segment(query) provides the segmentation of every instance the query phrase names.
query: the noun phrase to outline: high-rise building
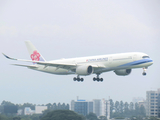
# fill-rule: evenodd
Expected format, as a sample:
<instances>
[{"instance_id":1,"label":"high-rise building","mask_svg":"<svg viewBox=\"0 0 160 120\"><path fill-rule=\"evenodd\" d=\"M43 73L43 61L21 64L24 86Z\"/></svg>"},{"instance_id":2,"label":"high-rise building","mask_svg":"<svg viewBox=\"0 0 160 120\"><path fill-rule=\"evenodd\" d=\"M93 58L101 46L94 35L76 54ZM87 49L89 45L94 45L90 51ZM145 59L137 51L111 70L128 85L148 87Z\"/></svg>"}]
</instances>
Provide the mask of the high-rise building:
<instances>
[{"instance_id":1,"label":"high-rise building","mask_svg":"<svg viewBox=\"0 0 160 120\"><path fill-rule=\"evenodd\" d=\"M93 113L93 103L94 102L90 101L88 103L88 113Z\"/></svg>"},{"instance_id":2,"label":"high-rise building","mask_svg":"<svg viewBox=\"0 0 160 120\"><path fill-rule=\"evenodd\" d=\"M160 119L160 89L156 90L158 91L147 91L146 94L146 115L149 116L159 117Z\"/></svg>"},{"instance_id":3,"label":"high-rise building","mask_svg":"<svg viewBox=\"0 0 160 120\"><path fill-rule=\"evenodd\" d=\"M104 99L100 100L102 99L94 99L93 101L79 100L76 101L72 100L71 103L71 107L70 109L80 114L85 116L90 113L94 113L98 116L107 116L105 117L110 118L110 106L109 101L108 101Z\"/></svg>"},{"instance_id":4,"label":"high-rise building","mask_svg":"<svg viewBox=\"0 0 160 120\"><path fill-rule=\"evenodd\" d=\"M108 120L110 119L110 101L108 99L106 102L106 116Z\"/></svg>"},{"instance_id":5,"label":"high-rise building","mask_svg":"<svg viewBox=\"0 0 160 120\"><path fill-rule=\"evenodd\" d=\"M72 100L71 103L71 110L76 112L77 113L78 113L85 116L91 112L93 113L93 102L91 101L82 100L78 100L76 101Z\"/></svg>"},{"instance_id":6,"label":"high-rise building","mask_svg":"<svg viewBox=\"0 0 160 120\"><path fill-rule=\"evenodd\" d=\"M94 99L93 102L94 106L93 107L93 114L94 112L97 116L101 116L101 100L99 99Z\"/></svg>"}]
</instances>

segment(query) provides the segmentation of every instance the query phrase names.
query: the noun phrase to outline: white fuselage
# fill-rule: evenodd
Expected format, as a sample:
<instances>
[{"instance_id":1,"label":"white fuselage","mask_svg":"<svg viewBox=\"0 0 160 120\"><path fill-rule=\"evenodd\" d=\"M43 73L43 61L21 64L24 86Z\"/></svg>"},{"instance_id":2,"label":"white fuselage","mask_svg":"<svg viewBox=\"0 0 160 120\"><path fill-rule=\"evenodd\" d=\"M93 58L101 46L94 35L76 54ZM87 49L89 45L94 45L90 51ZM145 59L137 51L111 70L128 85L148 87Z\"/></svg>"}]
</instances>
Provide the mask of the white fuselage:
<instances>
[{"instance_id":1,"label":"white fuselage","mask_svg":"<svg viewBox=\"0 0 160 120\"><path fill-rule=\"evenodd\" d=\"M94 67L94 74L101 73L109 71L113 71L123 69L143 68L145 67L146 68L151 65L153 64L153 60L148 57L147 58L143 58L143 56L148 56L147 54L138 52L130 52L132 53L127 53L113 54L105 55L95 56L85 57L75 58L65 59L50 61L52 63L65 63L76 64L77 66L84 65L89 65ZM61 75L73 74L77 73L76 72L69 69L64 69L61 67L60 69L58 66L56 67L40 65L36 64L37 68L30 68L32 69L44 72Z\"/></svg>"}]
</instances>

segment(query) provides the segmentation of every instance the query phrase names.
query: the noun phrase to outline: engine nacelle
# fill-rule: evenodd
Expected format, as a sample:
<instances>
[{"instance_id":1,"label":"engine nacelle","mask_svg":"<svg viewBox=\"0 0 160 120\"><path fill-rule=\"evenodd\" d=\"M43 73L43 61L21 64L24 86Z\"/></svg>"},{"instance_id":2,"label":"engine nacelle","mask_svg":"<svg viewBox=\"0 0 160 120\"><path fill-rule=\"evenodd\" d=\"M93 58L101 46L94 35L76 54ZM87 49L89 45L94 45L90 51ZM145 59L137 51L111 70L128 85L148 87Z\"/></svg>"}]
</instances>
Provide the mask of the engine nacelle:
<instances>
[{"instance_id":1,"label":"engine nacelle","mask_svg":"<svg viewBox=\"0 0 160 120\"><path fill-rule=\"evenodd\" d=\"M76 69L76 74L81 75L89 75L93 73L93 67L89 65L81 65L83 66L78 66Z\"/></svg>"},{"instance_id":2,"label":"engine nacelle","mask_svg":"<svg viewBox=\"0 0 160 120\"><path fill-rule=\"evenodd\" d=\"M132 70L130 69L119 69L121 70L116 70L114 71L116 75L125 76L130 74Z\"/></svg>"}]
</instances>

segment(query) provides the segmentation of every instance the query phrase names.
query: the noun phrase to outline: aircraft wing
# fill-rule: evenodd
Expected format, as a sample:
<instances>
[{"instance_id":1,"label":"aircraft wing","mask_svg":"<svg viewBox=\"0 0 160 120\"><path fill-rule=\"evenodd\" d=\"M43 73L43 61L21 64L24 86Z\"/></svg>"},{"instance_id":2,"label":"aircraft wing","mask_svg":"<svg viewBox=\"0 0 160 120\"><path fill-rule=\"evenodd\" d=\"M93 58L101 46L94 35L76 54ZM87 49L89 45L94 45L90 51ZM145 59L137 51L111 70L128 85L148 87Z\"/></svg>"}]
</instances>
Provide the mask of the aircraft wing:
<instances>
[{"instance_id":1,"label":"aircraft wing","mask_svg":"<svg viewBox=\"0 0 160 120\"><path fill-rule=\"evenodd\" d=\"M40 65L44 65L45 67L50 66L57 67L58 68L71 69L75 69L77 65L78 64L64 63L56 63L44 61L34 61L30 60L18 59L12 58L8 56L3 53L2 54L7 58L13 60L21 61L28 62L36 63ZM14 64L13 65L26 67L35 68L36 68L36 66L28 65L30 66L26 65ZM90 65L94 68L103 68L106 66L96 65Z\"/></svg>"}]
</instances>

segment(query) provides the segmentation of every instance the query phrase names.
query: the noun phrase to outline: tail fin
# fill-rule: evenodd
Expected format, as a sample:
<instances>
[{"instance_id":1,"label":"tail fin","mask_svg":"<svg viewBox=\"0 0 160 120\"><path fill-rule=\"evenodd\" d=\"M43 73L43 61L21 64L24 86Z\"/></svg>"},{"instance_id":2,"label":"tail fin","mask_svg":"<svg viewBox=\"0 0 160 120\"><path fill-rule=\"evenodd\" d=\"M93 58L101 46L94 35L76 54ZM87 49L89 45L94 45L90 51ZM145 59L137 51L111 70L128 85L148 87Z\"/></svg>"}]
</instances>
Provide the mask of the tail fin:
<instances>
[{"instance_id":1,"label":"tail fin","mask_svg":"<svg viewBox=\"0 0 160 120\"><path fill-rule=\"evenodd\" d=\"M34 46L30 41L25 41L25 43L26 45L31 58L34 62L34 60L37 61L45 61L45 59L43 57Z\"/></svg>"}]
</instances>

